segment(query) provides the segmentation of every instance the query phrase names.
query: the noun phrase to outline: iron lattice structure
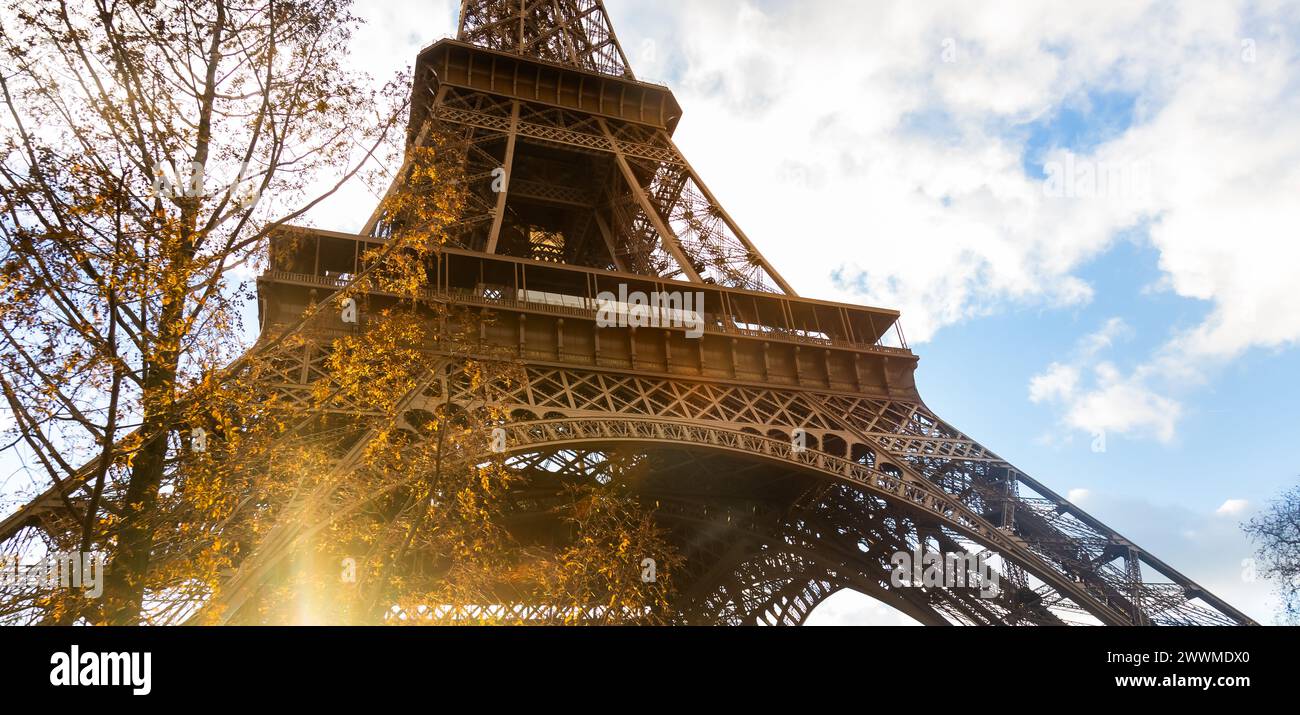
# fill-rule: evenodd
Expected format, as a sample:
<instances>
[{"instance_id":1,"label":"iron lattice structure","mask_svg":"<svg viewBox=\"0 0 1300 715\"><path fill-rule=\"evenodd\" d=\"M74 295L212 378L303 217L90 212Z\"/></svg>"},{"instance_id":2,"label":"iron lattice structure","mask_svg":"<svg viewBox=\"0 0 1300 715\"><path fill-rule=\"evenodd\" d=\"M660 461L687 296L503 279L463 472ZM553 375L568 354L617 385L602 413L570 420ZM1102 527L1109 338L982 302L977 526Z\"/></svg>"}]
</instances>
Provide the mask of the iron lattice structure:
<instances>
[{"instance_id":1,"label":"iron lattice structure","mask_svg":"<svg viewBox=\"0 0 1300 715\"><path fill-rule=\"evenodd\" d=\"M863 592L925 624L1096 624L1129 625L1251 624L1248 617L931 413L920 397L913 377L918 358L906 347L895 311L799 298L723 209L671 139L682 111L668 88L636 81L599 0L465 0L457 36L424 49L417 61L409 140L419 146L434 130L461 139L470 194L450 245L434 258L427 298L493 317L478 328L484 355L510 351L524 366L525 378L510 387L494 386L493 404L509 408L508 463L529 484L634 474L637 492L684 558L673 619L687 623L801 625L817 605L842 588ZM271 267L259 280L264 335L274 335L357 272L364 249L381 245L407 219L376 211L360 234L288 228L273 245ZM893 588L890 556L921 547L951 553L991 553L1003 587L995 598L981 598L976 589ZM600 327L596 321L595 296L619 290L702 294L702 336L679 328ZM287 404L309 404L312 388L331 377L325 366L334 338L358 327L319 321L307 327L302 343L273 354L265 384ZM85 482L70 480L0 523L6 550L16 551L33 538L71 531L63 506L85 500ZM479 399L449 357L450 346L429 345L429 378L401 402L403 411L430 411L448 400L469 408ZM547 604L467 605L395 615L402 620L471 621L493 612L546 622L558 616ZM551 511L555 491L513 493L508 513L522 521ZM260 556L269 563L288 552L297 535L273 532ZM266 568L249 567L232 576L231 593L254 591ZM153 622L177 622L193 611L182 605L157 608ZM344 418L363 415L362 407L339 402L330 409ZM345 475L358 446L341 451L337 471Z\"/></svg>"},{"instance_id":2,"label":"iron lattice structure","mask_svg":"<svg viewBox=\"0 0 1300 715\"><path fill-rule=\"evenodd\" d=\"M519 0L515 2L488 0L469 0L462 3L459 25L459 39L481 46L534 57L592 71L635 79L626 56L614 32L607 13L601 0Z\"/></svg>"}]
</instances>

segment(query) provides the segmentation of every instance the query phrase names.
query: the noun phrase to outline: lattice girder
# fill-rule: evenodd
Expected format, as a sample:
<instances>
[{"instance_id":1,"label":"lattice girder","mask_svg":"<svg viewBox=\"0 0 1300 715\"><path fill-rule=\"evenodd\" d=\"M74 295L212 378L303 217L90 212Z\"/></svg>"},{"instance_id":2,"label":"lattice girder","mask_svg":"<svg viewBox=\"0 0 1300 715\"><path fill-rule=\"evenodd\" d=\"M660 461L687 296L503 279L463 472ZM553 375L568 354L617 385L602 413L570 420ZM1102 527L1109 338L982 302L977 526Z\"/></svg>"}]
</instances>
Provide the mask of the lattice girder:
<instances>
[{"instance_id":1,"label":"lattice girder","mask_svg":"<svg viewBox=\"0 0 1300 715\"><path fill-rule=\"evenodd\" d=\"M794 428L805 429L813 439L840 438L865 461L894 464L895 469L911 471L935 489L944 510L959 507L973 515L1001 513L994 500L1009 500L1016 504L1025 497L1005 495L1007 486L988 476L991 468L1015 476L1016 482L1036 491L1039 487L981 446L938 421L923 405L871 399L670 380L552 368L532 368L527 384L501 394L501 402L532 410L538 417L559 415L608 419L613 415L635 415L697 424L719 421L732 428L762 435L777 429L786 440ZM1134 584L1128 572L1101 568L1083 569L1086 561L1062 558L1052 543L1064 541L1099 555L1103 545L1131 545L1120 537L1080 521L1071 524L1073 534L1039 526L1023 534L1016 523L1009 526L1042 567L1045 563L1061 578L1084 580L1075 597L1093 599L1115 619L1132 619L1131 594L1166 589L1160 584ZM1153 622L1205 617L1207 612L1220 614L1210 622L1249 622L1243 615L1194 602L1204 591L1175 573L1171 581L1183 580L1188 596L1179 607L1168 606L1168 598L1157 600L1163 611L1144 615ZM906 453L895 453L872 437L906 435L910 447ZM661 425L653 427L669 439L682 439L691 430ZM979 455L978 459L949 459L926 455L949 454L958 447L961 453ZM1052 503L1078 513L1078 509L1056 496ZM602 428L602 438L613 435L614 428L611 423ZM931 476L945 471L947 478L931 482ZM835 409L827 410L825 400L835 400ZM1033 510L1032 502L1012 511ZM964 470L965 476L956 480L951 475ZM1007 532L988 524L988 531ZM952 523L964 527L961 518Z\"/></svg>"},{"instance_id":2,"label":"lattice girder","mask_svg":"<svg viewBox=\"0 0 1300 715\"><path fill-rule=\"evenodd\" d=\"M458 38L463 41L605 74L633 77L631 69L611 25L603 3L598 0L463 0L461 9Z\"/></svg>"}]
</instances>

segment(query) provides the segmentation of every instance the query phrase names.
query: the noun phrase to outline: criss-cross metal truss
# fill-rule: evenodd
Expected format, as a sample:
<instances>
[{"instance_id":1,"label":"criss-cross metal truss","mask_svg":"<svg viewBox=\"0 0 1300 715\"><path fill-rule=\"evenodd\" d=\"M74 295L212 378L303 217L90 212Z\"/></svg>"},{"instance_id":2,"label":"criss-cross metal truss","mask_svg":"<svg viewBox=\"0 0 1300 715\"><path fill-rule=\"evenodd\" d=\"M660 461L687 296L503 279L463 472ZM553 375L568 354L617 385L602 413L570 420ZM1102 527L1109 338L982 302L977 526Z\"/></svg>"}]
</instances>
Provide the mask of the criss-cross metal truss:
<instances>
[{"instance_id":1,"label":"criss-cross metal truss","mask_svg":"<svg viewBox=\"0 0 1300 715\"><path fill-rule=\"evenodd\" d=\"M1071 619L1111 624L1234 624L1249 620L1141 549L938 419L922 403L533 366L526 382L500 394L498 404L511 406L518 422L509 427L510 450L531 456L519 468L555 472L592 473L592 452L659 450L646 493L661 505L658 513L666 522L718 527L713 543L693 537L689 599L682 614L704 621L798 623L825 597L846 586L868 593L926 623L1057 623ZM1001 556L1003 591L997 599L984 599L972 591L895 589L889 586L889 556L924 543L943 551L989 550ZM791 473L818 474L825 479L798 482L793 501L767 501L761 475L778 480ZM797 452L788 432L803 428L816 448ZM737 485L710 490L700 482L735 473Z\"/></svg>"},{"instance_id":2,"label":"criss-cross metal truss","mask_svg":"<svg viewBox=\"0 0 1300 715\"><path fill-rule=\"evenodd\" d=\"M564 206L565 214L555 226L570 237L567 262L762 291L794 293L784 280L740 230L679 151L667 130L448 86L436 96L431 113L441 126L460 132L470 148L468 170L473 208L463 224L482 228L462 240L464 246L493 253L502 250L503 228L527 226L526 209L541 203ZM560 171L544 158L556 146L573 155ZM505 190L494 190L493 184L502 169L510 176ZM374 236L392 230L386 222L377 221Z\"/></svg>"},{"instance_id":3,"label":"criss-cross metal truss","mask_svg":"<svg viewBox=\"0 0 1300 715\"><path fill-rule=\"evenodd\" d=\"M629 63L613 29L603 3L599 0L462 0L458 36L461 41L606 74L634 78Z\"/></svg>"},{"instance_id":4,"label":"criss-cross metal truss","mask_svg":"<svg viewBox=\"0 0 1300 715\"><path fill-rule=\"evenodd\" d=\"M507 517L527 522L554 509L557 479L631 484L683 558L670 620L687 623L799 625L830 595L847 588L867 594L924 624L1251 625L1241 612L934 415L921 400L913 379L916 357L901 338L887 345L897 312L798 298L725 212L671 140L680 109L667 89L634 81L600 2L581 0L469 0L462 5L460 37L424 50L417 65L410 138L417 146L436 130L459 138L470 193L450 246L436 256L427 301L460 306L486 319L477 327L482 359L498 359L504 350L524 365L524 377L510 385L489 385L491 404L507 411L508 465L534 487L511 493ZM274 335L358 271L363 250L383 243L407 218L376 212L360 235L288 228L259 284L265 335ZM316 410L334 339L366 328L365 316L357 326L315 320L292 342L265 356L261 384L288 410ZM679 328L611 327L596 321L595 293L618 286L644 290L702 291L701 335L691 337ZM78 528L67 512L88 500L86 475L77 475L0 523L0 552L17 555L38 541L64 543ZM989 557L1001 587L993 595L966 588L895 587L891 555L918 549ZM543 603L483 603L392 610L386 619L399 622L568 621L576 616ZM448 345L428 345L428 379L399 403L410 415L448 403L475 410L484 399L455 368ZM274 565L291 554L309 526L288 520L232 576L221 608L234 615ZM206 593L154 594L148 623L181 623L205 604ZM335 474L343 482L364 438L356 426L344 435ZM345 424L364 425L365 407L338 400L324 408ZM106 504L121 497L109 484ZM578 620L600 620L595 609Z\"/></svg>"},{"instance_id":5,"label":"criss-cross metal truss","mask_svg":"<svg viewBox=\"0 0 1300 715\"><path fill-rule=\"evenodd\" d=\"M723 207L672 140L682 109L665 87L635 81L622 63L612 72L605 58L593 64L592 53L557 56L559 49L589 47L618 49L612 32L607 32L608 20L601 2L465 2L459 40L444 40L423 51L417 62L411 126L413 140L430 130L457 135L465 144L470 206L454 239L456 245L492 254L539 258L530 234L550 235L548 255L560 262L705 284L793 295L794 291ZM404 217L375 215L364 232L373 237L388 236ZM537 41L518 42L520 27ZM534 21L549 29L544 32L529 29ZM576 33L594 41L565 39Z\"/></svg>"}]
</instances>

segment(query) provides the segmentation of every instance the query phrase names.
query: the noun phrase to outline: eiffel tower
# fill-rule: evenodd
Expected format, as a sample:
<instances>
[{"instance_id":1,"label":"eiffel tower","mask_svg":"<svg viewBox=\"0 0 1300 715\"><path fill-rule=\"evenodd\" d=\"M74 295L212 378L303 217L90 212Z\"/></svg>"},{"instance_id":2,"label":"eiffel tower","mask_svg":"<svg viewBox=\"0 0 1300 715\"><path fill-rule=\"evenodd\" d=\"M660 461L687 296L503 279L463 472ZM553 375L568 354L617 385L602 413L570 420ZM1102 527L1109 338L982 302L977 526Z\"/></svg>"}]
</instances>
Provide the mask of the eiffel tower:
<instances>
[{"instance_id":1,"label":"eiffel tower","mask_svg":"<svg viewBox=\"0 0 1300 715\"><path fill-rule=\"evenodd\" d=\"M521 474L597 477L617 458L636 460L646 475L636 488L683 557L674 620L695 624L802 625L817 605L844 588L867 595L924 624L1249 625L1250 618L936 416L922 401L913 378L918 358L907 346L895 311L799 297L724 209L672 140L683 111L669 88L636 79L601 0L464 0L457 34L421 51L415 70L408 141L419 145L432 126L465 138L471 191L458 240L434 258L432 298L496 316L479 334L484 343L517 353L527 377L501 398L513 417L506 434L511 463ZM289 228L272 247L271 268L258 280L264 335L294 322L308 306L357 271L360 252L383 243L401 219L376 210L360 234ZM995 553L1001 589L990 599L973 589L894 587L891 555L920 549L962 554ZM618 291L703 296L698 335L680 327L606 327L598 322L597 297ZM25 529L59 528L61 505L86 487L71 482L51 490L0 524L0 540L13 540ZM320 339L280 365L274 387L291 401L323 378L328 341ZM446 383L454 401L472 401L464 384ZM407 396L413 410L435 398L424 392ZM542 612L544 604L519 604L520 617ZM258 571L239 576L255 586Z\"/></svg>"}]
</instances>

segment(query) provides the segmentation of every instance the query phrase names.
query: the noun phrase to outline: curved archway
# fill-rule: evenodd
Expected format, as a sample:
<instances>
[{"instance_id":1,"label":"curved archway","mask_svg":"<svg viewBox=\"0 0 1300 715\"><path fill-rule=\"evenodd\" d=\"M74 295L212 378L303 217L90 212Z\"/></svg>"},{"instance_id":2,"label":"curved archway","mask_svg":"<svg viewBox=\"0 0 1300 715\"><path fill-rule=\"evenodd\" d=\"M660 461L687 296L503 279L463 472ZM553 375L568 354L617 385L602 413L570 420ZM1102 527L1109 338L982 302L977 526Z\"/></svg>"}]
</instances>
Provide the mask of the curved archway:
<instances>
[{"instance_id":1,"label":"curved archway","mask_svg":"<svg viewBox=\"0 0 1300 715\"><path fill-rule=\"evenodd\" d=\"M1092 596L1045 563L1009 533L1003 532L935 485L911 475L895 465L885 463L875 467L814 449L798 449L791 443L747 431L699 424L672 423L648 418L574 417L510 426L507 453L515 454L541 448L556 448L581 444L587 448L623 444L662 445L689 445L702 449L743 455L748 459L776 463L842 483L884 500L893 507L929 520L1020 566L1066 598L1104 622L1120 622L1105 604L1096 603Z\"/></svg>"},{"instance_id":2,"label":"curved archway","mask_svg":"<svg viewBox=\"0 0 1300 715\"><path fill-rule=\"evenodd\" d=\"M837 457L847 457L849 453L848 445L846 441L838 435L832 434L827 434L823 437L822 444L822 449L827 453Z\"/></svg>"},{"instance_id":3,"label":"curved archway","mask_svg":"<svg viewBox=\"0 0 1300 715\"><path fill-rule=\"evenodd\" d=\"M515 454L536 449L568 446L577 443L588 446L625 443L677 445L688 444L704 448L741 454L756 459L789 465L856 486L906 509L918 509L986 547L1015 549L1016 545L1003 533L932 485L908 478L895 465L883 464L878 470L810 447L800 450L788 442L742 431L702 425L667 423L649 418L567 418L507 426L507 454Z\"/></svg>"},{"instance_id":4,"label":"curved archway","mask_svg":"<svg viewBox=\"0 0 1300 715\"><path fill-rule=\"evenodd\" d=\"M874 467L876 463L876 452L866 445L855 441L851 446L850 457L851 461L870 467Z\"/></svg>"}]
</instances>

